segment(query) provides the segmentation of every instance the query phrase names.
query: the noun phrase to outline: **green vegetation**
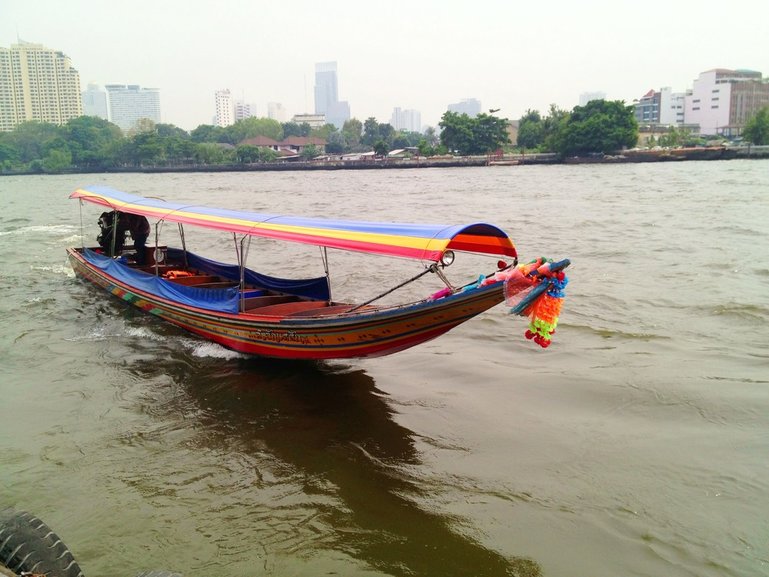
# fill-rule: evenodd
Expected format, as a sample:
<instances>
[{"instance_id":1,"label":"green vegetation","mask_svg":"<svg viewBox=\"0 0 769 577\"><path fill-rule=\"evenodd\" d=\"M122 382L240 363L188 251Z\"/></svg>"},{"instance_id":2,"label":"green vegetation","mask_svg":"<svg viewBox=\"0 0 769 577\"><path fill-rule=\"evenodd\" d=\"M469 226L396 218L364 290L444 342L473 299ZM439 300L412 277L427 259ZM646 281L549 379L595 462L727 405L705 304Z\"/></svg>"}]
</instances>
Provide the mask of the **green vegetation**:
<instances>
[{"instance_id":1,"label":"green vegetation","mask_svg":"<svg viewBox=\"0 0 769 577\"><path fill-rule=\"evenodd\" d=\"M543 118L538 111L529 110L520 120L517 143L520 148L534 149L541 152L555 152L563 156L584 155L595 153L610 153L634 146L638 139L638 126L634 116L633 107L627 106L621 101L594 100L583 106L576 106L570 114L551 105L549 116Z\"/></svg>"},{"instance_id":2,"label":"green vegetation","mask_svg":"<svg viewBox=\"0 0 769 577\"><path fill-rule=\"evenodd\" d=\"M520 119L517 142L518 148L533 150L539 152L556 152L557 150L559 136L564 129L566 123L569 118L569 113L551 104L548 116L542 117L537 110L528 110L524 116Z\"/></svg>"},{"instance_id":3,"label":"green vegetation","mask_svg":"<svg viewBox=\"0 0 769 577\"><path fill-rule=\"evenodd\" d=\"M117 126L99 118L83 116L72 120L63 126L37 122L23 122L13 132L0 133L0 172L27 172L52 173L107 170L115 168L176 167L200 165L235 165L274 162L280 156L273 149L244 144L247 139L261 136L280 141L289 136L314 137L326 140L326 153L337 154L375 150L382 155L396 148L425 146L425 151L434 152L435 142L429 136L414 132L395 131L390 124L380 124L373 118L367 119L365 125L355 118L347 121L340 132L331 123L314 130L308 124L282 123L266 118L248 118L225 128L209 125L202 125L189 132L170 124L156 124L146 119L139 122L136 129L125 135ZM323 150L312 145L304 148L300 155L304 161L318 156Z\"/></svg>"},{"instance_id":4,"label":"green vegetation","mask_svg":"<svg viewBox=\"0 0 769 577\"><path fill-rule=\"evenodd\" d=\"M660 135L656 143L659 147L666 148L690 147L703 146L708 145L709 139L694 135L690 129L682 127L677 127L673 126L664 134ZM650 141L648 146L653 146L654 142ZM716 136L710 139L715 140Z\"/></svg>"},{"instance_id":5,"label":"green vegetation","mask_svg":"<svg viewBox=\"0 0 769 577\"><path fill-rule=\"evenodd\" d=\"M443 146L462 155L475 155L488 154L501 149L510 142L508 131L509 121L504 118L499 118L489 114L482 113L473 118L465 114L460 114L453 112L445 112L439 124L441 128L440 141Z\"/></svg>"},{"instance_id":6,"label":"green vegetation","mask_svg":"<svg viewBox=\"0 0 769 577\"><path fill-rule=\"evenodd\" d=\"M743 139L755 145L769 145L769 107L763 107L753 117L748 120L742 134Z\"/></svg>"}]
</instances>

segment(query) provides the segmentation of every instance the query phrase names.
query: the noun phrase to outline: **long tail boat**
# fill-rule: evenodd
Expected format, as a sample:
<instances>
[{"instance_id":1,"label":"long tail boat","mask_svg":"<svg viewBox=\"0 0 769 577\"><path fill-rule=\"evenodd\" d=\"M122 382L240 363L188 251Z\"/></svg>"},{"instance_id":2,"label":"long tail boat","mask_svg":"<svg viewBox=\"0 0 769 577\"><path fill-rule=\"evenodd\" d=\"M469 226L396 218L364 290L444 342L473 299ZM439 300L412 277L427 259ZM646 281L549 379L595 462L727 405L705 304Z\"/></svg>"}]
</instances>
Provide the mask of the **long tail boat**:
<instances>
[{"instance_id":1,"label":"long tail boat","mask_svg":"<svg viewBox=\"0 0 769 577\"><path fill-rule=\"evenodd\" d=\"M164 320L235 351L259 356L296 359L333 359L380 356L394 353L433 339L507 299L513 313L533 316L526 336L547 347L558 319L545 309L559 309L568 259L555 264L541 259L519 266L516 250L509 236L496 226L485 223L451 225L398 224L292 217L207 207L136 196L100 185L77 189L69 198L98 205L112 212L114 223L120 214L142 215L154 224L154 244L146 245L147 258L134 262L135 252L118 237L117 227L112 227L112 239L98 247L74 247L67 250L70 263L77 276L129 303ZM327 252L329 248L377 255L402 257L423 263L420 273L361 303L338 302L331 297ZM256 237L320 246L326 275L317 278L287 279L261 274L245 266L251 238ZM227 265L187 251L183 225L214 229L234 236L236 263ZM511 265L500 259L491 273L467 285L453 286L443 272L455 259L455 252L475 253L501 259L513 259ZM434 273L446 286L422 300L396 305L377 304L383 297L429 273ZM162 245L159 238L160 224L177 222L182 246L177 248Z\"/></svg>"}]
</instances>

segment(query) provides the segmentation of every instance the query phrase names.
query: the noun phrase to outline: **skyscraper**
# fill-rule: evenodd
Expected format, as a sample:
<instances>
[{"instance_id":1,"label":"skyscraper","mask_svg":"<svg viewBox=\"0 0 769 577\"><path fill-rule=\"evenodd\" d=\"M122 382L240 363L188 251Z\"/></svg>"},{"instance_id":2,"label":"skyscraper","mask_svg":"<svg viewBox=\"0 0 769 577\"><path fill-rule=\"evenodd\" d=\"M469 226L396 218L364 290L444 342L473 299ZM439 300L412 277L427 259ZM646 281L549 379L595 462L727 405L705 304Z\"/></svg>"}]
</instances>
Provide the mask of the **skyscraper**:
<instances>
[{"instance_id":1,"label":"skyscraper","mask_svg":"<svg viewBox=\"0 0 769 577\"><path fill-rule=\"evenodd\" d=\"M98 117L109 121L107 97L107 93L96 84L89 84L86 91L82 92L83 111L83 115Z\"/></svg>"},{"instance_id":2,"label":"skyscraper","mask_svg":"<svg viewBox=\"0 0 769 577\"><path fill-rule=\"evenodd\" d=\"M234 108L231 94L229 89L217 90L215 96L215 108L216 112L215 119L215 126L224 127L234 124Z\"/></svg>"},{"instance_id":3,"label":"skyscraper","mask_svg":"<svg viewBox=\"0 0 769 577\"><path fill-rule=\"evenodd\" d=\"M403 130L415 132L421 132L421 115L419 111L408 109L402 109L397 107L393 109L393 111L390 124L397 130Z\"/></svg>"},{"instance_id":4,"label":"skyscraper","mask_svg":"<svg viewBox=\"0 0 769 577\"><path fill-rule=\"evenodd\" d=\"M109 84L104 86L108 94L109 116L111 121L125 131L134 129L140 119L148 119L156 123L160 122L160 110L159 91L155 88L142 88L137 85Z\"/></svg>"},{"instance_id":5,"label":"skyscraper","mask_svg":"<svg viewBox=\"0 0 769 577\"><path fill-rule=\"evenodd\" d=\"M325 115L327 122L334 125L338 128L342 128L344 122L350 118L350 110L348 101L339 101L338 96L337 62L324 62L315 64L315 113Z\"/></svg>"},{"instance_id":6,"label":"skyscraper","mask_svg":"<svg viewBox=\"0 0 769 577\"><path fill-rule=\"evenodd\" d=\"M327 114L330 105L338 101L337 62L315 63L315 85L314 89L315 99L315 114Z\"/></svg>"},{"instance_id":7,"label":"skyscraper","mask_svg":"<svg viewBox=\"0 0 769 577\"><path fill-rule=\"evenodd\" d=\"M0 47L0 131L11 131L20 123L33 120L61 125L72 119L83 115L79 75L67 56L61 52L46 48L41 45L21 41L8 49Z\"/></svg>"}]
</instances>

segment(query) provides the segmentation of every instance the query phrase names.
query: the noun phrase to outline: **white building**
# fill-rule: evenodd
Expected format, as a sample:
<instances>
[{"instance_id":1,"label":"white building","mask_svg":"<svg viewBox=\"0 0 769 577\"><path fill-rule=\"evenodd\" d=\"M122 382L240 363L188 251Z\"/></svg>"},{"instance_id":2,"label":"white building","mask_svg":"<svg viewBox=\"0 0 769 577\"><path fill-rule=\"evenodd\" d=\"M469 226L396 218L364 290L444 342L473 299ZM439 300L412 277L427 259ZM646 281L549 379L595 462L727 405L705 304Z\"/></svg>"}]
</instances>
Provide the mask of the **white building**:
<instances>
[{"instance_id":1,"label":"white building","mask_svg":"<svg viewBox=\"0 0 769 577\"><path fill-rule=\"evenodd\" d=\"M143 88L138 85L110 84L104 86L108 95L109 120L126 132L135 128L139 120L146 119L159 123L161 119L159 90L155 88Z\"/></svg>"},{"instance_id":2,"label":"white building","mask_svg":"<svg viewBox=\"0 0 769 577\"><path fill-rule=\"evenodd\" d=\"M256 108L256 104L247 103L241 100L237 100L234 104L234 122L257 116Z\"/></svg>"},{"instance_id":3,"label":"white building","mask_svg":"<svg viewBox=\"0 0 769 577\"><path fill-rule=\"evenodd\" d=\"M713 69L702 73L693 83L693 89L685 96L685 123L699 125L700 133L706 135L724 134L728 136L737 136L747 120L764 106L769 106L769 83L763 81L761 72L746 70Z\"/></svg>"},{"instance_id":4,"label":"white building","mask_svg":"<svg viewBox=\"0 0 769 577\"><path fill-rule=\"evenodd\" d=\"M217 90L215 96L215 125L221 127L227 127L235 123L233 100L229 89Z\"/></svg>"},{"instance_id":5,"label":"white building","mask_svg":"<svg viewBox=\"0 0 769 577\"><path fill-rule=\"evenodd\" d=\"M674 93L670 87L661 87L660 93L659 124L671 126L672 125L679 126L684 124L685 120L684 107L685 109L685 93Z\"/></svg>"},{"instance_id":6,"label":"white building","mask_svg":"<svg viewBox=\"0 0 769 577\"><path fill-rule=\"evenodd\" d=\"M472 98L462 99L459 103L448 104L448 111L460 114L466 114L471 117L477 116L481 111L481 103L479 100Z\"/></svg>"},{"instance_id":7,"label":"white building","mask_svg":"<svg viewBox=\"0 0 769 577\"><path fill-rule=\"evenodd\" d=\"M698 78L694 80L691 92L685 98L685 117L687 123L699 125L701 134L717 134L719 128L727 125L729 121L729 104L732 86L728 83L722 83L723 76L719 70L714 69L700 74Z\"/></svg>"},{"instance_id":8,"label":"white building","mask_svg":"<svg viewBox=\"0 0 769 577\"><path fill-rule=\"evenodd\" d=\"M20 123L28 121L36 121L61 125L83 114L79 72L72 66L70 58L61 52L46 48L41 45L21 41L9 49L0 47L0 131L11 131Z\"/></svg>"},{"instance_id":9,"label":"white building","mask_svg":"<svg viewBox=\"0 0 769 577\"><path fill-rule=\"evenodd\" d=\"M408 109L402 109L397 107L393 109L390 123L394 129L415 132L421 132L421 115L419 111Z\"/></svg>"},{"instance_id":10,"label":"white building","mask_svg":"<svg viewBox=\"0 0 769 577\"><path fill-rule=\"evenodd\" d=\"M107 96L106 91L96 84L88 84L87 90L82 92L83 112L84 116L92 116L104 119L109 121L109 114Z\"/></svg>"}]
</instances>

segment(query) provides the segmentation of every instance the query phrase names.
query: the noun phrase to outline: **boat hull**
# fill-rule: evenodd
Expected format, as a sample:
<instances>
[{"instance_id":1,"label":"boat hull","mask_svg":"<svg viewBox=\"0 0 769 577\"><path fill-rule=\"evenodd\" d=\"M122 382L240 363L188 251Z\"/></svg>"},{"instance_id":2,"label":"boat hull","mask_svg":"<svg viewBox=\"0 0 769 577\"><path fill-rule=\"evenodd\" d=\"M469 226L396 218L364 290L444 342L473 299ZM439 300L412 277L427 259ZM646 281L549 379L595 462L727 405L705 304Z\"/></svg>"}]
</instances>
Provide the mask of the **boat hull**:
<instances>
[{"instance_id":1,"label":"boat hull","mask_svg":"<svg viewBox=\"0 0 769 577\"><path fill-rule=\"evenodd\" d=\"M294 359L337 359L382 356L406 349L437 337L504 300L502 283L498 282L432 301L425 301L405 306L332 315L307 317L260 315L258 310L242 313L217 312L177 302L129 285L90 263L75 249L68 249L69 260L76 275L128 303L179 327L233 350L259 356Z\"/></svg>"}]
</instances>

